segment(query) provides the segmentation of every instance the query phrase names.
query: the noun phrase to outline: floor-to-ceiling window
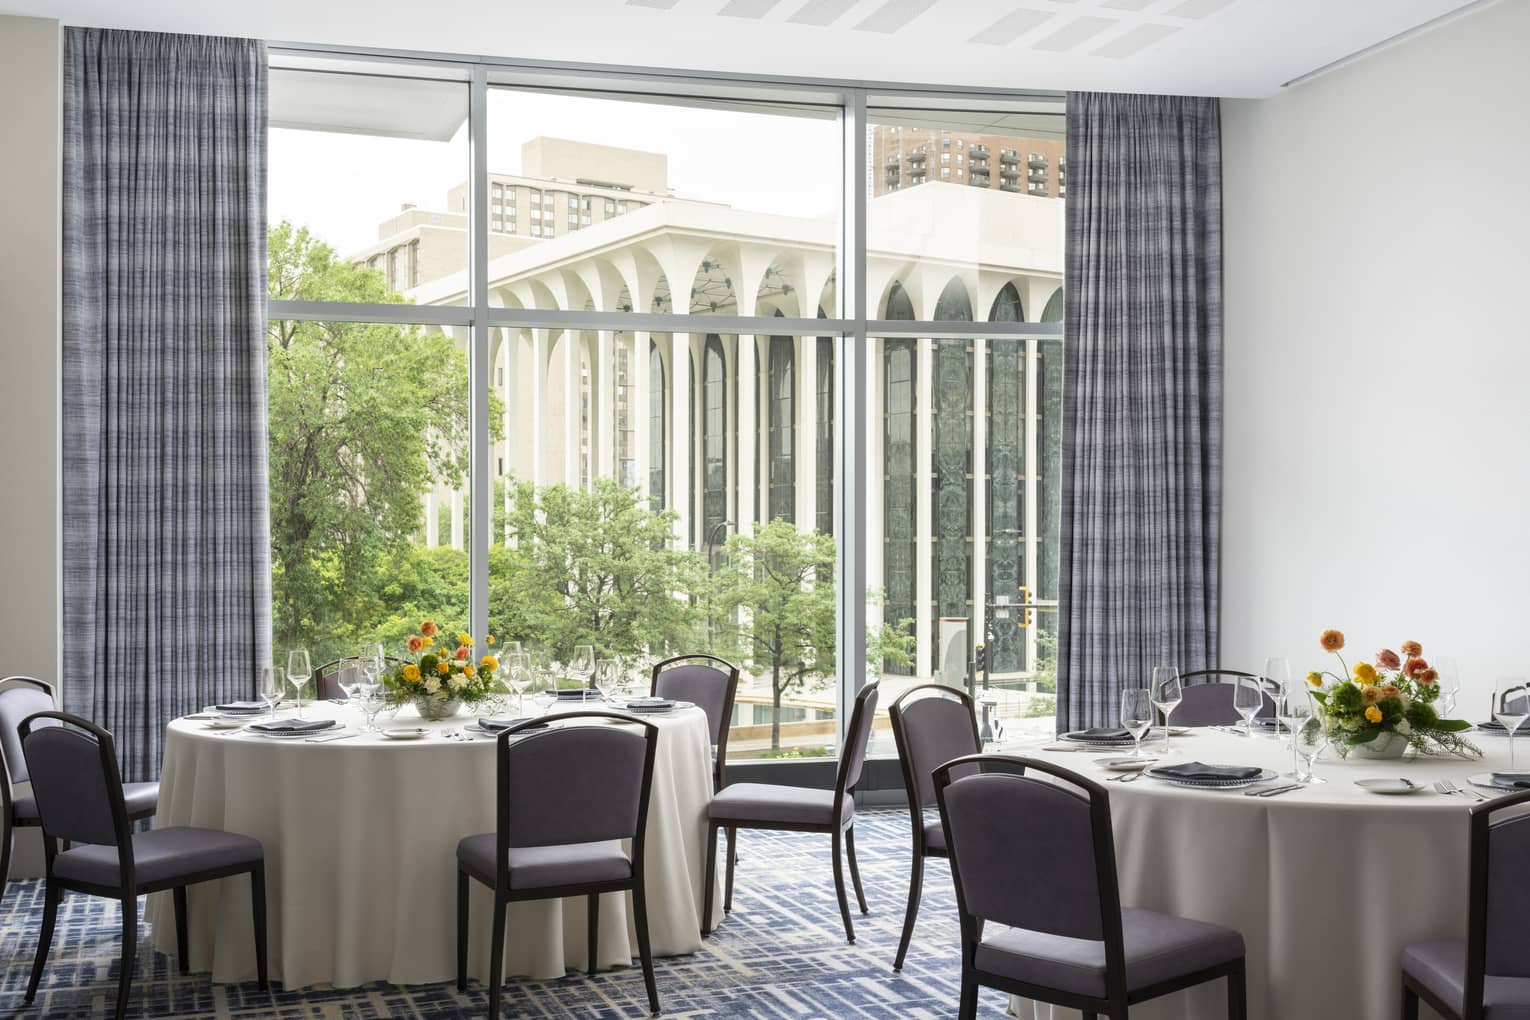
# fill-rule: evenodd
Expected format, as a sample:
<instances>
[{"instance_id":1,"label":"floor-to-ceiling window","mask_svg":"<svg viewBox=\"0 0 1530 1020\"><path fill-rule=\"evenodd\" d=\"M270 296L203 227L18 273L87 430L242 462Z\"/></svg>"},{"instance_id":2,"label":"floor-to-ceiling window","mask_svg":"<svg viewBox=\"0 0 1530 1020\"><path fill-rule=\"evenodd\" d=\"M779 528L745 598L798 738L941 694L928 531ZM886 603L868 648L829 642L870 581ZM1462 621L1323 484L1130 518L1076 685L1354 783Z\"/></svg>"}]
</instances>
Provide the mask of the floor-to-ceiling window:
<instances>
[{"instance_id":1,"label":"floor-to-ceiling window","mask_svg":"<svg viewBox=\"0 0 1530 1020\"><path fill-rule=\"evenodd\" d=\"M1046 653L1055 599L1061 292L1061 110L1058 97L996 101L972 114L880 101L846 106L850 87L635 79L578 69L532 71L492 62L282 53L273 56L271 197L273 582L279 649L302 641L329 658L433 615L521 641L551 663L587 642L631 672L677 651L711 651L739 663L743 675L729 748L736 757L808 757L834 752L845 699L870 675L885 678L884 705L905 685L933 678L962 683L973 646L987 642L999 716L1044 709ZM317 473L304 443L340 434L359 446L326 448ZM865 552L844 591L835 583L846 543ZM787 647L763 640L773 620L801 621ZM951 177L925 176L924 161L948 152ZM335 322L334 301L356 306L355 322ZM769 589L771 576L803 579Z\"/></svg>"}]
</instances>

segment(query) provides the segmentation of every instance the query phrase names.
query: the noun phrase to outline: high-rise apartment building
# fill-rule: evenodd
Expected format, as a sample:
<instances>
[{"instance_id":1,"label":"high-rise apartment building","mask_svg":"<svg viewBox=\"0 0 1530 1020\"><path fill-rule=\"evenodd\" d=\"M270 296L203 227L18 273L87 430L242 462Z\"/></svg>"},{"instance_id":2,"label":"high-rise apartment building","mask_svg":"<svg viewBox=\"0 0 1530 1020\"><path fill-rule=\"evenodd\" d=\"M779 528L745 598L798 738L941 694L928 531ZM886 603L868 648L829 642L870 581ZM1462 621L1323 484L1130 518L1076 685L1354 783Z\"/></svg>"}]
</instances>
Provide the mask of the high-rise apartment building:
<instances>
[{"instance_id":1,"label":"high-rise apartment building","mask_svg":"<svg viewBox=\"0 0 1530 1020\"><path fill-rule=\"evenodd\" d=\"M871 134L871 195L878 196L935 180L1040 197L1062 198L1066 196L1066 159L1063 139L989 134L947 128L931 129L892 125L874 125Z\"/></svg>"}]
</instances>

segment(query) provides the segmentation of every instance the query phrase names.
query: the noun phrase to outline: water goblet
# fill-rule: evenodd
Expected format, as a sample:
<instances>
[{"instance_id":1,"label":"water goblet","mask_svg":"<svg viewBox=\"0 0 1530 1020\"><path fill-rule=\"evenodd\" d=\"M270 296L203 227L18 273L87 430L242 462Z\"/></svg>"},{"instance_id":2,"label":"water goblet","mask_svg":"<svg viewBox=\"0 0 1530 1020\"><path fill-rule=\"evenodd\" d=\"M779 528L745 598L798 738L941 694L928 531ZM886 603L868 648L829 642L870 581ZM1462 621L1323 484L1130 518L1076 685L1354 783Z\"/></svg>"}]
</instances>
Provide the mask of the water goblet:
<instances>
[{"instance_id":1,"label":"water goblet","mask_svg":"<svg viewBox=\"0 0 1530 1020\"><path fill-rule=\"evenodd\" d=\"M289 652L289 659L287 671L287 677L293 686L296 694L296 705L298 718L303 718L303 691L312 676L309 652L305 649L296 649Z\"/></svg>"},{"instance_id":2,"label":"water goblet","mask_svg":"<svg viewBox=\"0 0 1530 1020\"><path fill-rule=\"evenodd\" d=\"M1265 659L1263 678L1270 685L1276 704L1276 716L1278 721L1281 714L1282 703L1291 689L1292 676L1289 661L1284 657L1272 656ZM1276 727L1276 738L1280 739L1280 726Z\"/></svg>"},{"instance_id":3,"label":"water goblet","mask_svg":"<svg viewBox=\"0 0 1530 1020\"><path fill-rule=\"evenodd\" d=\"M261 698L268 706L270 717L274 720L276 707L283 699L285 692L285 675L281 667L273 666L266 666L261 669L258 689Z\"/></svg>"},{"instance_id":4,"label":"water goblet","mask_svg":"<svg viewBox=\"0 0 1530 1020\"><path fill-rule=\"evenodd\" d=\"M1250 738L1253 734L1252 727L1253 718L1264 706L1265 697L1264 690L1259 678L1239 676L1234 678L1235 687L1233 700L1234 708L1244 720L1246 733Z\"/></svg>"},{"instance_id":5,"label":"water goblet","mask_svg":"<svg viewBox=\"0 0 1530 1020\"><path fill-rule=\"evenodd\" d=\"M1183 701L1183 689L1177 669L1172 666L1154 666L1152 673L1151 696L1154 707L1163 715L1165 731L1164 751L1166 756L1170 753L1170 718L1172 711Z\"/></svg>"},{"instance_id":6,"label":"water goblet","mask_svg":"<svg viewBox=\"0 0 1530 1020\"><path fill-rule=\"evenodd\" d=\"M1128 688L1122 691L1121 702L1121 725L1132 735L1134 742L1133 758L1139 758L1143 756L1141 744L1143 737L1151 727L1155 717L1155 711L1150 692L1147 688Z\"/></svg>"},{"instance_id":7,"label":"water goblet","mask_svg":"<svg viewBox=\"0 0 1530 1020\"><path fill-rule=\"evenodd\" d=\"M1507 730L1510 752L1510 768L1515 769L1515 736L1518 728L1530 714L1530 690L1523 677L1507 677L1500 679L1495 687L1493 699L1494 718Z\"/></svg>"}]
</instances>

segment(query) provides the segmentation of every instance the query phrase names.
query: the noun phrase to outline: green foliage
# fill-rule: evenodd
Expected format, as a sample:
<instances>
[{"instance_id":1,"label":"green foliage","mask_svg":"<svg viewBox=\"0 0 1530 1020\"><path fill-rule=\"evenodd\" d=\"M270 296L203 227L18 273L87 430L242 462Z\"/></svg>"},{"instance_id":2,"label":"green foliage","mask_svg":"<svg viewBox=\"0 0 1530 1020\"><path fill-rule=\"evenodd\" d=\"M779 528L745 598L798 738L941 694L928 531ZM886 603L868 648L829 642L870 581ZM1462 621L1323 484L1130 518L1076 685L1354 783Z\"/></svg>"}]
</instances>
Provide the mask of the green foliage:
<instances>
[{"instance_id":1,"label":"green foliage","mask_svg":"<svg viewBox=\"0 0 1530 1020\"><path fill-rule=\"evenodd\" d=\"M1024 714L1024 718L1032 718L1055 717L1056 713L1056 696L1045 695L1031 698L1028 702Z\"/></svg>"}]
</instances>

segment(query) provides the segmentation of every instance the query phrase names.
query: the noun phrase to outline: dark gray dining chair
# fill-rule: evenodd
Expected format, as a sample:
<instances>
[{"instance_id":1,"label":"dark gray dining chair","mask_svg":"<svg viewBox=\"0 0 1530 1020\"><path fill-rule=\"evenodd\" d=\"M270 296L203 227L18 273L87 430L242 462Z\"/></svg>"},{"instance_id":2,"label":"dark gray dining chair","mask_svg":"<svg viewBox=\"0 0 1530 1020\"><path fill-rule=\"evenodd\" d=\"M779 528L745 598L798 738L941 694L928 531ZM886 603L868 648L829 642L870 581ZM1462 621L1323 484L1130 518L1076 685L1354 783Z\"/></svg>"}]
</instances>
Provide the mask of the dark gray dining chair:
<instances>
[{"instance_id":1,"label":"dark gray dining chair","mask_svg":"<svg viewBox=\"0 0 1530 1020\"><path fill-rule=\"evenodd\" d=\"M44 839L46 878L44 910L36 957L25 996L27 1004L33 1003L51 946L60 902L66 890L119 900L123 924L120 972L115 1018L123 1019L135 966L139 895L172 889L180 973L189 971L187 886L243 874L250 876L258 982L263 992L268 986L263 845L249 836L202 828L172 827L137 833L132 831L112 737L108 732L81 718L52 710L28 716L19 726L22 750L30 775ZM57 841L74 843L73 849L59 851Z\"/></svg>"},{"instance_id":2,"label":"dark gray dining chair","mask_svg":"<svg viewBox=\"0 0 1530 1020\"><path fill-rule=\"evenodd\" d=\"M348 700L349 696L341 686L342 682L349 684L360 677L360 669L353 659L341 658L321 665L314 672L316 700L327 701Z\"/></svg>"},{"instance_id":3,"label":"dark gray dining chair","mask_svg":"<svg viewBox=\"0 0 1530 1020\"><path fill-rule=\"evenodd\" d=\"M972 755L949 761L935 770L934 783L949 850L960 919L962 947L960 1019L975 1018L979 986L987 986L1035 1000L1080 1009L1086 1020L1127 1018L1130 1005L1225 976L1230 1019L1245 1020L1245 947L1241 933L1217 925L1120 905L1108 792L1101 785L1057 765L1023 757Z\"/></svg>"},{"instance_id":4,"label":"dark gray dining chair","mask_svg":"<svg viewBox=\"0 0 1530 1020\"><path fill-rule=\"evenodd\" d=\"M693 654L673 657L655 664L651 673L651 696L693 702L706 713L715 748L714 771L714 791L724 788L727 746L737 688L739 683L739 669L724 659L708 654Z\"/></svg>"},{"instance_id":5,"label":"dark gray dining chair","mask_svg":"<svg viewBox=\"0 0 1530 1020\"><path fill-rule=\"evenodd\" d=\"M925 812L937 808L932 772L940 765L953 759L979 753L982 746L972 698L963 691L942 683L917 685L904 691L889 707L890 722L901 765L912 826L912 867L905 920L894 964L895 971L902 968L911 939L920 903L925 857L948 857L944 833L938 817L926 821Z\"/></svg>"},{"instance_id":6,"label":"dark gray dining chair","mask_svg":"<svg viewBox=\"0 0 1530 1020\"><path fill-rule=\"evenodd\" d=\"M861 778L878 695L878 684L872 681L858 694L846 733L846 744L839 760L834 790L824 790L768 784L742 783L728 786L715 795L708 811L708 842L701 935L710 935L715 878L718 829L727 829L730 834L726 869L724 911L730 912L737 851L736 829L746 829L822 833L831 835L833 876L840 910L848 942L854 945L855 937L843 878L841 844L848 863L859 907L863 914L868 912L854 850L854 791Z\"/></svg>"},{"instance_id":7,"label":"dark gray dining chair","mask_svg":"<svg viewBox=\"0 0 1530 1020\"><path fill-rule=\"evenodd\" d=\"M1267 685L1258 674L1233 669L1213 668L1187 672L1181 675L1183 698L1170 717L1175 726L1204 726L1240 724L1243 719L1234 706L1234 694L1236 683L1243 679L1251 678L1259 682L1263 693L1263 703L1255 718L1274 718L1275 704Z\"/></svg>"},{"instance_id":8,"label":"dark gray dining chair","mask_svg":"<svg viewBox=\"0 0 1530 1020\"><path fill-rule=\"evenodd\" d=\"M1403 949L1401 961L1404 1020L1418 1020L1420 999L1449 1020L1481 1020L1530 1016L1530 933L1523 921L1530 907L1530 885L1523 880L1530 867L1530 815L1522 811L1530 801L1530 789L1474 805L1470 808L1467 939L1410 944Z\"/></svg>"},{"instance_id":9,"label":"dark gray dining chair","mask_svg":"<svg viewBox=\"0 0 1530 1020\"><path fill-rule=\"evenodd\" d=\"M20 723L29 716L57 709L53 688L43 681L30 677L12 676L0 681L0 766L5 771L0 777L0 820L7 820L4 838L0 843L0 899L4 896L14 849L14 832L16 828L39 827L40 819L35 799L32 794L14 795L13 785L27 783L30 778L21 747ZM133 822L152 817L157 812L158 782L122 784L128 820Z\"/></svg>"},{"instance_id":10,"label":"dark gray dining chair","mask_svg":"<svg viewBox=\"0 0 1530 1020\"><path fill-rule=\"evenodd\" d=\"M660 1012L648 930L644 871L645 837L658 730L654 724L625 715L592 710L560 714L555 729L533 719L502 731L497 738L497 831L463 838L458 844L457 988L466 991L470 878L494 889L495 899L491 944L488 1017L499 1017L507 909L511 902L579 896L588 897L588 974L596 971L600 895L609 892L632 891L633 919L651 1012ZM630 854L621 841L630 839Z\"/></svg>"}]
</instances>

